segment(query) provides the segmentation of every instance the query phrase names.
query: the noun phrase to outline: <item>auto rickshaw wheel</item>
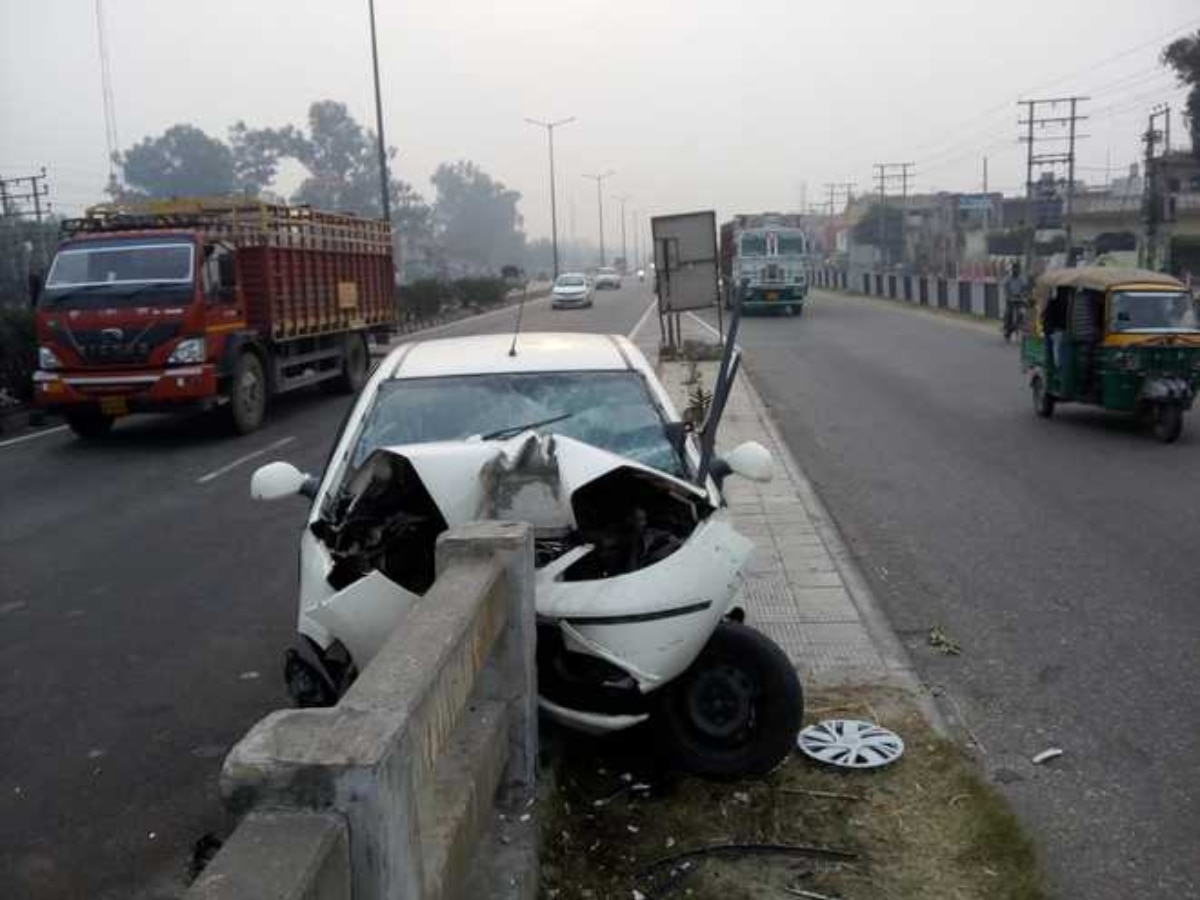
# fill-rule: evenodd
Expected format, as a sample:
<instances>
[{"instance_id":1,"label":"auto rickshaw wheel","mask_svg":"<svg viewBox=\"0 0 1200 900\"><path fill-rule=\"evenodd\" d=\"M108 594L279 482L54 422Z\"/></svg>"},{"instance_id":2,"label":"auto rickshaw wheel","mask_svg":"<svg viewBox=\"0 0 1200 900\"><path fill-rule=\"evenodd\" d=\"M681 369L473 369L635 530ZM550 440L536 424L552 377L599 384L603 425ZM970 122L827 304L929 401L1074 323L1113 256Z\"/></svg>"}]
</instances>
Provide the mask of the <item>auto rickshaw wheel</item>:
<instances>
[{"instance_id":1,"label":"auto rickshaw wheel","mask_svg":"<svg viewBox=\"0 0 1200 900\"><path fill-rule=\"evenodd\" d=\"M1039 417L1050 418L1053 414L1055 406L1055 399L1046 391L1044 379L1040 375L1034 377L1031 382L1031 392L1034 410Z\"/></svg>"},{"instance_id":2,"label":"auto rickshaw wheel","mask_svg":"<svg viewBox=\"0 0 1200 900\"><path fill-rule=\"evenodd\" d=\"M1176 404L1160 404L1155 407L1153 417L1153 431L1156 438L1163 443L1173 443L1178 439L1182 431L1183 419L1183 409Z\"/></svg>"}]
</instances>

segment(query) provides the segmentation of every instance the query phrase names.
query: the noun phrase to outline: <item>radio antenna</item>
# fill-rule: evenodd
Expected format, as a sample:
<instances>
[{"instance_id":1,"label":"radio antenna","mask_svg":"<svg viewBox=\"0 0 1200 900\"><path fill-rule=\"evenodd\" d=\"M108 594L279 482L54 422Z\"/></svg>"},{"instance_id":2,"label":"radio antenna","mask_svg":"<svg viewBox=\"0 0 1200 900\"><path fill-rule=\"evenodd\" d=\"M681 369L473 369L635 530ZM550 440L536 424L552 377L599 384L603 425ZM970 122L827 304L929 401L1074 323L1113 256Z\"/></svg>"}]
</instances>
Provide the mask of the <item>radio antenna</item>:
<instances>
[{"instance_id":1,"label":"radio antenna","mask_svg":"<svg viewBox=\"0 0 1200 900\"><path fill-rule=\"evenodd\" d=\"M522 289L522 294L518 306L518 311L511 345L508 353L509 357L515 357L517 354L517 341L521 331L524 305L527 293L527 287Z\"/></svg>"}]
</instances>

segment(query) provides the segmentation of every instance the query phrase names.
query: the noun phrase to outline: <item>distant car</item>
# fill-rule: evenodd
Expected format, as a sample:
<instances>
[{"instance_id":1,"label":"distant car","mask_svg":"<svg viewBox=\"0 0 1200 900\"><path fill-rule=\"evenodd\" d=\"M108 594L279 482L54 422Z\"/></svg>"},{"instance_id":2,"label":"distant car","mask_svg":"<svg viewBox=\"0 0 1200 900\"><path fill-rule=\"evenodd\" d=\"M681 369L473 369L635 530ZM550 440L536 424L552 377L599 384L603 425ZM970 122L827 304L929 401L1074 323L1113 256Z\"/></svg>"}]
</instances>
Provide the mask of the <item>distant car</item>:
<instances>
[{"instance_id":1,"label":"distant car","mask_svg":"<svg viewBox=\"0 0 1200 900\"><path fill-rule=\"evenodd\" d=\"M615 269L611 267L602 267L597 269L594 279L596 290L604 288L620 289L622 285L622 281L620 273Z\"/></svg>"},{"instance_id":2,"label":"distant car","mask_svg":"<svg viewBox=\"0 0 1200 900\"><path fill-rule=\"evenodd\" d=\"M564 273L559 276L552 289L552 308L591 307L594 302L594 294L591 280L586 275L579 273Z\"/></svg>"}]
</instances>

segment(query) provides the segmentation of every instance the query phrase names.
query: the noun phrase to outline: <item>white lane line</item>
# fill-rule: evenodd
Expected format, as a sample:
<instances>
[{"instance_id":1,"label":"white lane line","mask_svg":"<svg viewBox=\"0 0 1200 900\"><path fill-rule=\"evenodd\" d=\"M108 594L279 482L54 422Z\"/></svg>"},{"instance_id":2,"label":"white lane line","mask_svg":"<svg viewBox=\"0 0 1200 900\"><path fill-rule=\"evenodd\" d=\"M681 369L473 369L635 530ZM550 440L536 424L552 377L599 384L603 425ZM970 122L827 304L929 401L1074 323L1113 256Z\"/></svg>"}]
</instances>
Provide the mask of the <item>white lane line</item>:
<instances>
[{"instance_id":1,"label":"white lane line","mask_svg":"<svg viewBox=\"0 0 1200 900\"><path fill-rule=\"evenodd\" d=\"M29 441L52 434L67 430L68 426L62 425L3 441L0 441L0 448L14 445Z\"/></svg>"},{"instance_id":2,"label":"white lane line","mask_svg":"<svg viewBox=\"0 0 1200 900\"><path fill-rule=\"evenodd\" d=\"M282 447L296 440L295 436L288 436L262 448L247 454L232 461L226 465L207 473L196 480L196 484L205 484L256 458L260 457L268 452Z\"/></svg>"},{"instance_id":3,"label":"white lane line","mask_svg":"<svg viewBox=\"0 0 1200 900\"><path fill-rule=\"evenodd\" d=\"M652 312L655 308L656 304L656 300L652 298L649 304L641 316L628 334L627 337L631 340L635 340L636 335L642 328Z\"/></svg>"},{"instance_id":4,"label":"white lane line","mask_svg":"<svg viewBox=\"0 0 1200 900\"><path fill-rule=\"evenodd\" d=\"M719 339L721 339L721 333L716 328L693 312L690 311L686 314L697 323ZM739 350L741 349L739 345Z\"/></svg>"}]
</instances>

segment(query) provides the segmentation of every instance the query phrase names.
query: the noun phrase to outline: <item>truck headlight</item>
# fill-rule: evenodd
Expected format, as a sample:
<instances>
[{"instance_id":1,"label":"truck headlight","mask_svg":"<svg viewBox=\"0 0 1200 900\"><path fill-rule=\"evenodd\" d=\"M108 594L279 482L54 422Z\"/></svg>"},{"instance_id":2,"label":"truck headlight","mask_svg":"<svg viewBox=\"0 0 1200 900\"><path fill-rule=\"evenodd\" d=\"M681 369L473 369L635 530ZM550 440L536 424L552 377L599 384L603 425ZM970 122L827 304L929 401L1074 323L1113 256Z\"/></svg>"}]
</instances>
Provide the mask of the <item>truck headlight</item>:
<instances>
[{"instance_id":1,"label":"truck headlight","mask_svg":"<svg viewBox=\"0 0 1200 900\"><path fill-rule=\"evenodd\" d=\"M63 368L61 361L53 349L45 346L40 346L38 350L38 365L40 369L47 370L54 370Z\"/></svg>"},{"instance_id":2,"label":"truck headlight","mask_svg":"<svg viewBox=\"0 0 1200 900\"><path fill-rule=\"evenodd\" d=\"M167 360L168 364L198 364L204 362L206 352L205 337L194 337L181 340Z\"/></svg>"}]
</instances>

